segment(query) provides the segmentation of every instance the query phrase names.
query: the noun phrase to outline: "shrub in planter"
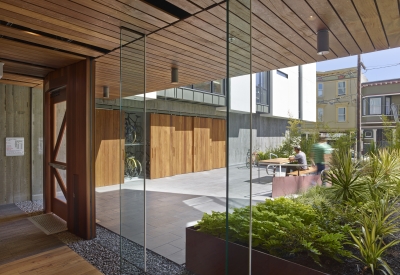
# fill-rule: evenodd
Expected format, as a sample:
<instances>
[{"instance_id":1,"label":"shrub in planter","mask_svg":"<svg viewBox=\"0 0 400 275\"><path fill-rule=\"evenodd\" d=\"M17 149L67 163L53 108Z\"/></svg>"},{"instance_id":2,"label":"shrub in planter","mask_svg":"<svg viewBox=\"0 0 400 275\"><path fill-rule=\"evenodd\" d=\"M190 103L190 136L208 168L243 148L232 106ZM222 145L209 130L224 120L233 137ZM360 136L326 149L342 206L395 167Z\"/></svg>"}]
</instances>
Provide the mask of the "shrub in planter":
<instances>
[{"instance_id":1,"label":"shrub in planter","mask_svg":"<svg viewBox=\"0 0 400 275\"><path fill-rule=\"evenodd\" d=\"M252 242L253 248L259 249L265 251L270 254L282 257L289 257L300 254L306 254L318 263L321 256L329 257L339 261L341 257L349 257L351 254L342 246L346 239L345 234L341 231L344 227L336 227L342 229L335 232L326 230L320 225L321 220L317 213L311 206L302 204L290 199L284 198L280 198L275 200L267 200L252 207ZM229 228L228 236L230 241L236 242L248 245L249 235L250 207L235 208L233 213L228 214ZM221 238L225 238L225 213L214 212L210 215L204 214L203 218L196 227L199 231L207 233Z\"/></svg>"}]
</instances>

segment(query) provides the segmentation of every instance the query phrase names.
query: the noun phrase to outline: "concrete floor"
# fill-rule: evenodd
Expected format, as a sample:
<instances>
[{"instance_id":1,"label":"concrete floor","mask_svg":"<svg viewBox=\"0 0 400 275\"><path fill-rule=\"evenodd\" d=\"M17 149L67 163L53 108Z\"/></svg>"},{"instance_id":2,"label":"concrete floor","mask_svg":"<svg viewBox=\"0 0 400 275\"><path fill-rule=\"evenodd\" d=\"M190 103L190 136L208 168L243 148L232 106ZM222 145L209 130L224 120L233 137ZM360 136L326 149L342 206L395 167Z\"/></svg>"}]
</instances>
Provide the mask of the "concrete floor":
<instances>
[{"instance_id":1,"label":"concrete floor","mask_svg":"<svg viewBox=\"0 0 400 275\"><path fill-rule=\"evenodd\" d=\"M201 219L204 213L210 213L216 211L226 212L226 168L208 171L179 175L160 179L146 180L146 224L147 248L177 263L181 264L185 262L185 228L194 224ZM129 180L125 184L96 188L96 216L99 224L129 239L142 245L144 244L144 179ZM249 182L250 170L245 167L231 167L229 173L229 208L245 206L250 204L250 187ZM270 197L272 190L272 177L266 175L265 169L252 168L252 198L254 203L265 200Z\"/></svg>"}]
</instances>

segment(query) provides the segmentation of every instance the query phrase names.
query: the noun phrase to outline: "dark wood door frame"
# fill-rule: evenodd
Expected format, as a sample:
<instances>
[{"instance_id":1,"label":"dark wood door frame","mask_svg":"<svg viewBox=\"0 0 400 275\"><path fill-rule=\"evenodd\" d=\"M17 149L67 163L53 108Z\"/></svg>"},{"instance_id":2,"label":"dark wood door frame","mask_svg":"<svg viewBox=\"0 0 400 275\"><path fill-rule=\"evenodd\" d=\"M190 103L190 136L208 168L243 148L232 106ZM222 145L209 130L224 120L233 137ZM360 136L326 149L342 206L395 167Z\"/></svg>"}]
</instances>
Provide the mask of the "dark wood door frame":
<instances>
[{"instance_id":1,"label":"dark wood door frame","mask_svg":"<svg viewBox=\"0 0 400 275\"><path fill-rule=\"evenodd\" d=\"M95 237L95 210L94 154L94 147L93 132L95 104L94 94L94 60L87 59L49 73L46 77L44 83L44 139L45 143L44 172L44 207L45 213L54 213L66 220L69 231L85 239L91 239ZM67 108L64 125L67 121L69 126L65 128L67 145L66 160L66 179L65 188L60 186L65 194L67 204L63 205L60 200L54 198L55 192L53 186L61 180L54 165L65 165L55 161L60 141L56 137L50 126L54 122L51 118L54 111L54 101L60 100L65 97ZM57 92L60 96L54 96Z\"/></svg>"}]
</instances>

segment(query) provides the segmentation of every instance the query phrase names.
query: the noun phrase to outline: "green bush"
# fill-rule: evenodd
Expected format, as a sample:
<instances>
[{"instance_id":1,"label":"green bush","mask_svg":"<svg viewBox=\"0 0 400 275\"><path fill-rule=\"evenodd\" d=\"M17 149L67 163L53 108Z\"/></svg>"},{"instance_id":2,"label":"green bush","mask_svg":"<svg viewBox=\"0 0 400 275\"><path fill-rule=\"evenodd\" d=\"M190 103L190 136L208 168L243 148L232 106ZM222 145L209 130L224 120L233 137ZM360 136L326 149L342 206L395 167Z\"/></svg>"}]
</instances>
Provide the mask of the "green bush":
<instances>
[{"instance_id":1,"label":"green bush","mask_svg":"<svg viewBox=\"0 0 400 275\"><path fill-rule=\"evenodd\" d=\"M339 261L341 257L349 257L350 253L344 249L343 244L346 239L345 234L340 232L334 232L330 229L326 231L323 227L329 228L326 224L322 226L320 217L316 211L311 206L303 204L287 198L281 198L274 200L267 200L252 207L252 244L254 248L259 248L273 255L282 256L287 256L306 253L318 263L321 256L329 257ZM249 234L250 207L235 208L233 213L229 214L229 239L230 241L248 244ZM214 212L211 215L205 214L203 218L197 225L198 230L221 238L225 238L225 214Z\"/></svg>"}]
</instances>

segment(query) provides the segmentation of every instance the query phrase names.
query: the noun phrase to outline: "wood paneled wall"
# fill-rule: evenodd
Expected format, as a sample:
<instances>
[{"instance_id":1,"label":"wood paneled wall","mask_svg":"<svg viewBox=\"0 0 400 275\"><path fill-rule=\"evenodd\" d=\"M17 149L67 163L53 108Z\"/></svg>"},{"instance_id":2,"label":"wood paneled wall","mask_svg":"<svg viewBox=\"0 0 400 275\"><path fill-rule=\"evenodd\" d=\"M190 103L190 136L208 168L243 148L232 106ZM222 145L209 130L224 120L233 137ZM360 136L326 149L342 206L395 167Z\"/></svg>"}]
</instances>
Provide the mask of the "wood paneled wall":
<instances>
[{"instance_id":1,"label":"wood paneled wall","mask_svg":"<svg viewBox=\"0 0 400 275\"><path fill-rule=\"evenodd\" d=\"M150 114L150 179L166 177L180 174L203 171L218 168L225 167L225 151L226 121L219 119L180 116L160 114Z\"/></svg>"},{"instance_id":2,"label":"wood paneled wall","mask_svg":"<svg viewBox=\"0 0 400 275\"><path fill-rule=\"evenodd\" d=\"M110 110L96 109L95 136L95 183L96 187L106 186L123 183L124 173L124 164L122 151L124 148L124 139L120 139L120 110ZM120 169L120 173L116 172Z\"/></svg>"},{"instance_id":3,"label":"wood paneled wall","mask_svg":"<svg viewBox=\"0 0 400 275\"><path fill-rule=\"evenodd\" d=\"M30 200L31 196L31 111L30 94L31 92L29 87L25 87L6 84L0 84L0 205ZM24 156L6 156L5 141L7 137L24 137Z\"/></svg>"}]
</instances>

